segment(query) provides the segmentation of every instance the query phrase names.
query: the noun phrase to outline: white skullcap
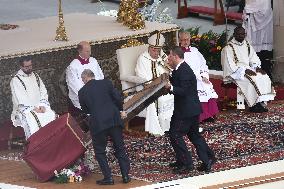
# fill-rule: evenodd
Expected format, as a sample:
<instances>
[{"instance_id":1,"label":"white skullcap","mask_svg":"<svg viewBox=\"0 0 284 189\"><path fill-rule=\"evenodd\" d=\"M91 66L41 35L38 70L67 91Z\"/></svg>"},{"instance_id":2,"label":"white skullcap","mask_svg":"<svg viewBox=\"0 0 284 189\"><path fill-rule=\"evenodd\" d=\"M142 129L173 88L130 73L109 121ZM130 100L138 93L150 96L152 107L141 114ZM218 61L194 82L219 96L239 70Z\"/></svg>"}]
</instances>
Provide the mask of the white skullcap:
<instances>
[{"instance_id":1,"label":"white skullcap","mask_svg":"<svg viewBox=\"0 0 284 189\"><path fill-rule=\"evenodd\" d=\"M162 32L156 31L154 34L149 37L148 42L149 46L158 48L162 48L162 46L163 46L165 42L165 38L164 37L161 33Z\"/></svg>"}]
</instances>

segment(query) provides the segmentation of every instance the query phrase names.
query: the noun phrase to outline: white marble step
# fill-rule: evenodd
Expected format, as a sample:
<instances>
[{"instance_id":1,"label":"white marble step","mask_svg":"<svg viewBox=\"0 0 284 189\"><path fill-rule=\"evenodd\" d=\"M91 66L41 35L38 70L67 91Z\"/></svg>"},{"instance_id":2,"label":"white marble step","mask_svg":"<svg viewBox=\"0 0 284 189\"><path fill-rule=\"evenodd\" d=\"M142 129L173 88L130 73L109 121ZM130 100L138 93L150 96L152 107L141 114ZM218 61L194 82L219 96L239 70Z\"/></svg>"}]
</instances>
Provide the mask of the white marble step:
<instances>
[{"instance_id":1,"label":"white marble step","mask_svg":"<svg viewBox=\"0 0 284 189\"><path fill-rule=\"evenodd\" d=\"M212 186L214 185L227 183L252 178L280 173L284 172L284 160L277 161L271 162L255 165L239 168L207 174L191 177L170 181L139 187L134 188L136 189L196 189L204 187ZM250 187L247 187L247 189L261 189L265 188L282 189L284 188L284 181L280 181L276 182L270 183Z\"/></svg>"}]
</instances>

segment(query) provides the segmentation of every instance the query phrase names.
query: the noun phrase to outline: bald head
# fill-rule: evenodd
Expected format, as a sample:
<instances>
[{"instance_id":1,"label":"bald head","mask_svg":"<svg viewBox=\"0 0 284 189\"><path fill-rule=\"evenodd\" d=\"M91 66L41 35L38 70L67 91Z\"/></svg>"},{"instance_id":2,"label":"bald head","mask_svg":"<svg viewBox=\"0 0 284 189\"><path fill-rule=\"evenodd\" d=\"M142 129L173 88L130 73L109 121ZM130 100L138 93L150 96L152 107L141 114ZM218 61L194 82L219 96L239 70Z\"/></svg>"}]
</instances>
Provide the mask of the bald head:
<instances>
[{"instance_id":1,"label":"bald head","mask_svg":"<svg viewBox=\"0 0 284 189\"><path fill-rule=\"evenodd\" d=\"M190 46L190 41L191 37L190 33L185 31L181 31L180 33L179 31L179 42L181 47L185 47L186 48Z\"/></svg>"},{"instance_id":2,"label":"bald head","mask_svg":"<svg viewBox=\"0 0 284 189\"><path fill-rule=\"evenodd\" d=\"M89 43L90 42L84 41L80 42L77 46L77 49L79 53L79 54L82 58L87 59L90 57L91 53L91 47Z\"/></svg>"}]
</instances>

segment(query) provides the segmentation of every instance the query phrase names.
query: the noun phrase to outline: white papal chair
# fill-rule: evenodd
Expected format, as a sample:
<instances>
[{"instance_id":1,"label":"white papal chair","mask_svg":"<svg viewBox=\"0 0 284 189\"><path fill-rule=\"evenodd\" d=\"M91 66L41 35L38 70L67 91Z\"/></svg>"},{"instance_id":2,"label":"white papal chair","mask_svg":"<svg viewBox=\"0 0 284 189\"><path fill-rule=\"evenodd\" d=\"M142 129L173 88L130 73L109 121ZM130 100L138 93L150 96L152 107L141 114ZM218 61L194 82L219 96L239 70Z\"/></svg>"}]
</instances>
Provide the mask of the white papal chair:
<instances>
[{"instance_id":1,"label":"white papal chair","mask_svg":"<svg viewBox=\"0 0 284 189\"><path fill-rule=\"evenodd\" d=\"M120 78L122 87L122 91L123 90L133 87L135 87L129 90L128 91L128 92L132 92L136 91L136 90L135 86L142 83L146 81L146 80L137 76L136 77L135 69L139 55L141 54L148 49L148 45L138 45L140 46L135 46L127 47L119 49L116 50L118 64L119 66ZM125 101L130 100L131 96L127 98L126 97ZM128 122L126 125L126 130L128 130Z\"/></svg>"}]
</instances>

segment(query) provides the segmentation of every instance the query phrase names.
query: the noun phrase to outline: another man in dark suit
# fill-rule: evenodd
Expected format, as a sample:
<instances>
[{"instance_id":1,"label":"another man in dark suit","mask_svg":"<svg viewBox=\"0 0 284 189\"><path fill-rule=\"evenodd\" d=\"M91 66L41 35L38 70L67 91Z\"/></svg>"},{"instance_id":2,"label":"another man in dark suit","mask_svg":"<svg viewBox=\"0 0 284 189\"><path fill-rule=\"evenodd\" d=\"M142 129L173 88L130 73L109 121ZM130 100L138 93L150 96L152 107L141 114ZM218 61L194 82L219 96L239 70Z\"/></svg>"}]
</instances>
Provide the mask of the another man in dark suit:
<instances>
[{"instance_id":1,"label":"another man in dark suit","mask_svg":"<svg viewBox=\"0 0 284 189\"><path fill-rule=\"evenodd\" d=\"M123 123L121 117L125 117L125 112L122 111L122 98L118 91L114 88L110 80L105 79L101 80L95 80L95 75L91 70L87 69L82 72L81 77L85 85L81 88L78 94L80 104L82 109L85 113L90 114L90 130L92 137L95 154L101 170L105 178L96 182L96 183L100 185L113 185L114 183L111 172L110 168L107 161L106 152L107 139L110 137L114 145L115 155L118 160L123 180L123 183L127 183L131 180L128 174L130 167L130 161L127 155L124 144L123 139L122 131L123 127Z\"/></svg>"},{"instance_id":2,"label":"another man in dark suit","mask_svg":"<svg viewBox=\"0 0 284 189\"><path fill-rule=\"evenodd\" d=\"M174 110L169 131L171 144L176 154L176 162L169 165L176 168L172 171L176 174L179 174L193 170L193 166L191 152L187 150L186 144L183 138L184 135L187 135L195 147L198 155L202 163L197 170L209 172L212 166L216 160L213 151L210 149L205 140L199 133L199 114L202 112L197 90L197 82L194 73L188 64L184 62L184 53L180 47L173 47L168 57L169 64L173 70L172 75L170 79L170 83L166 86L174 95Z\"/></svg>"}]
</instances>

